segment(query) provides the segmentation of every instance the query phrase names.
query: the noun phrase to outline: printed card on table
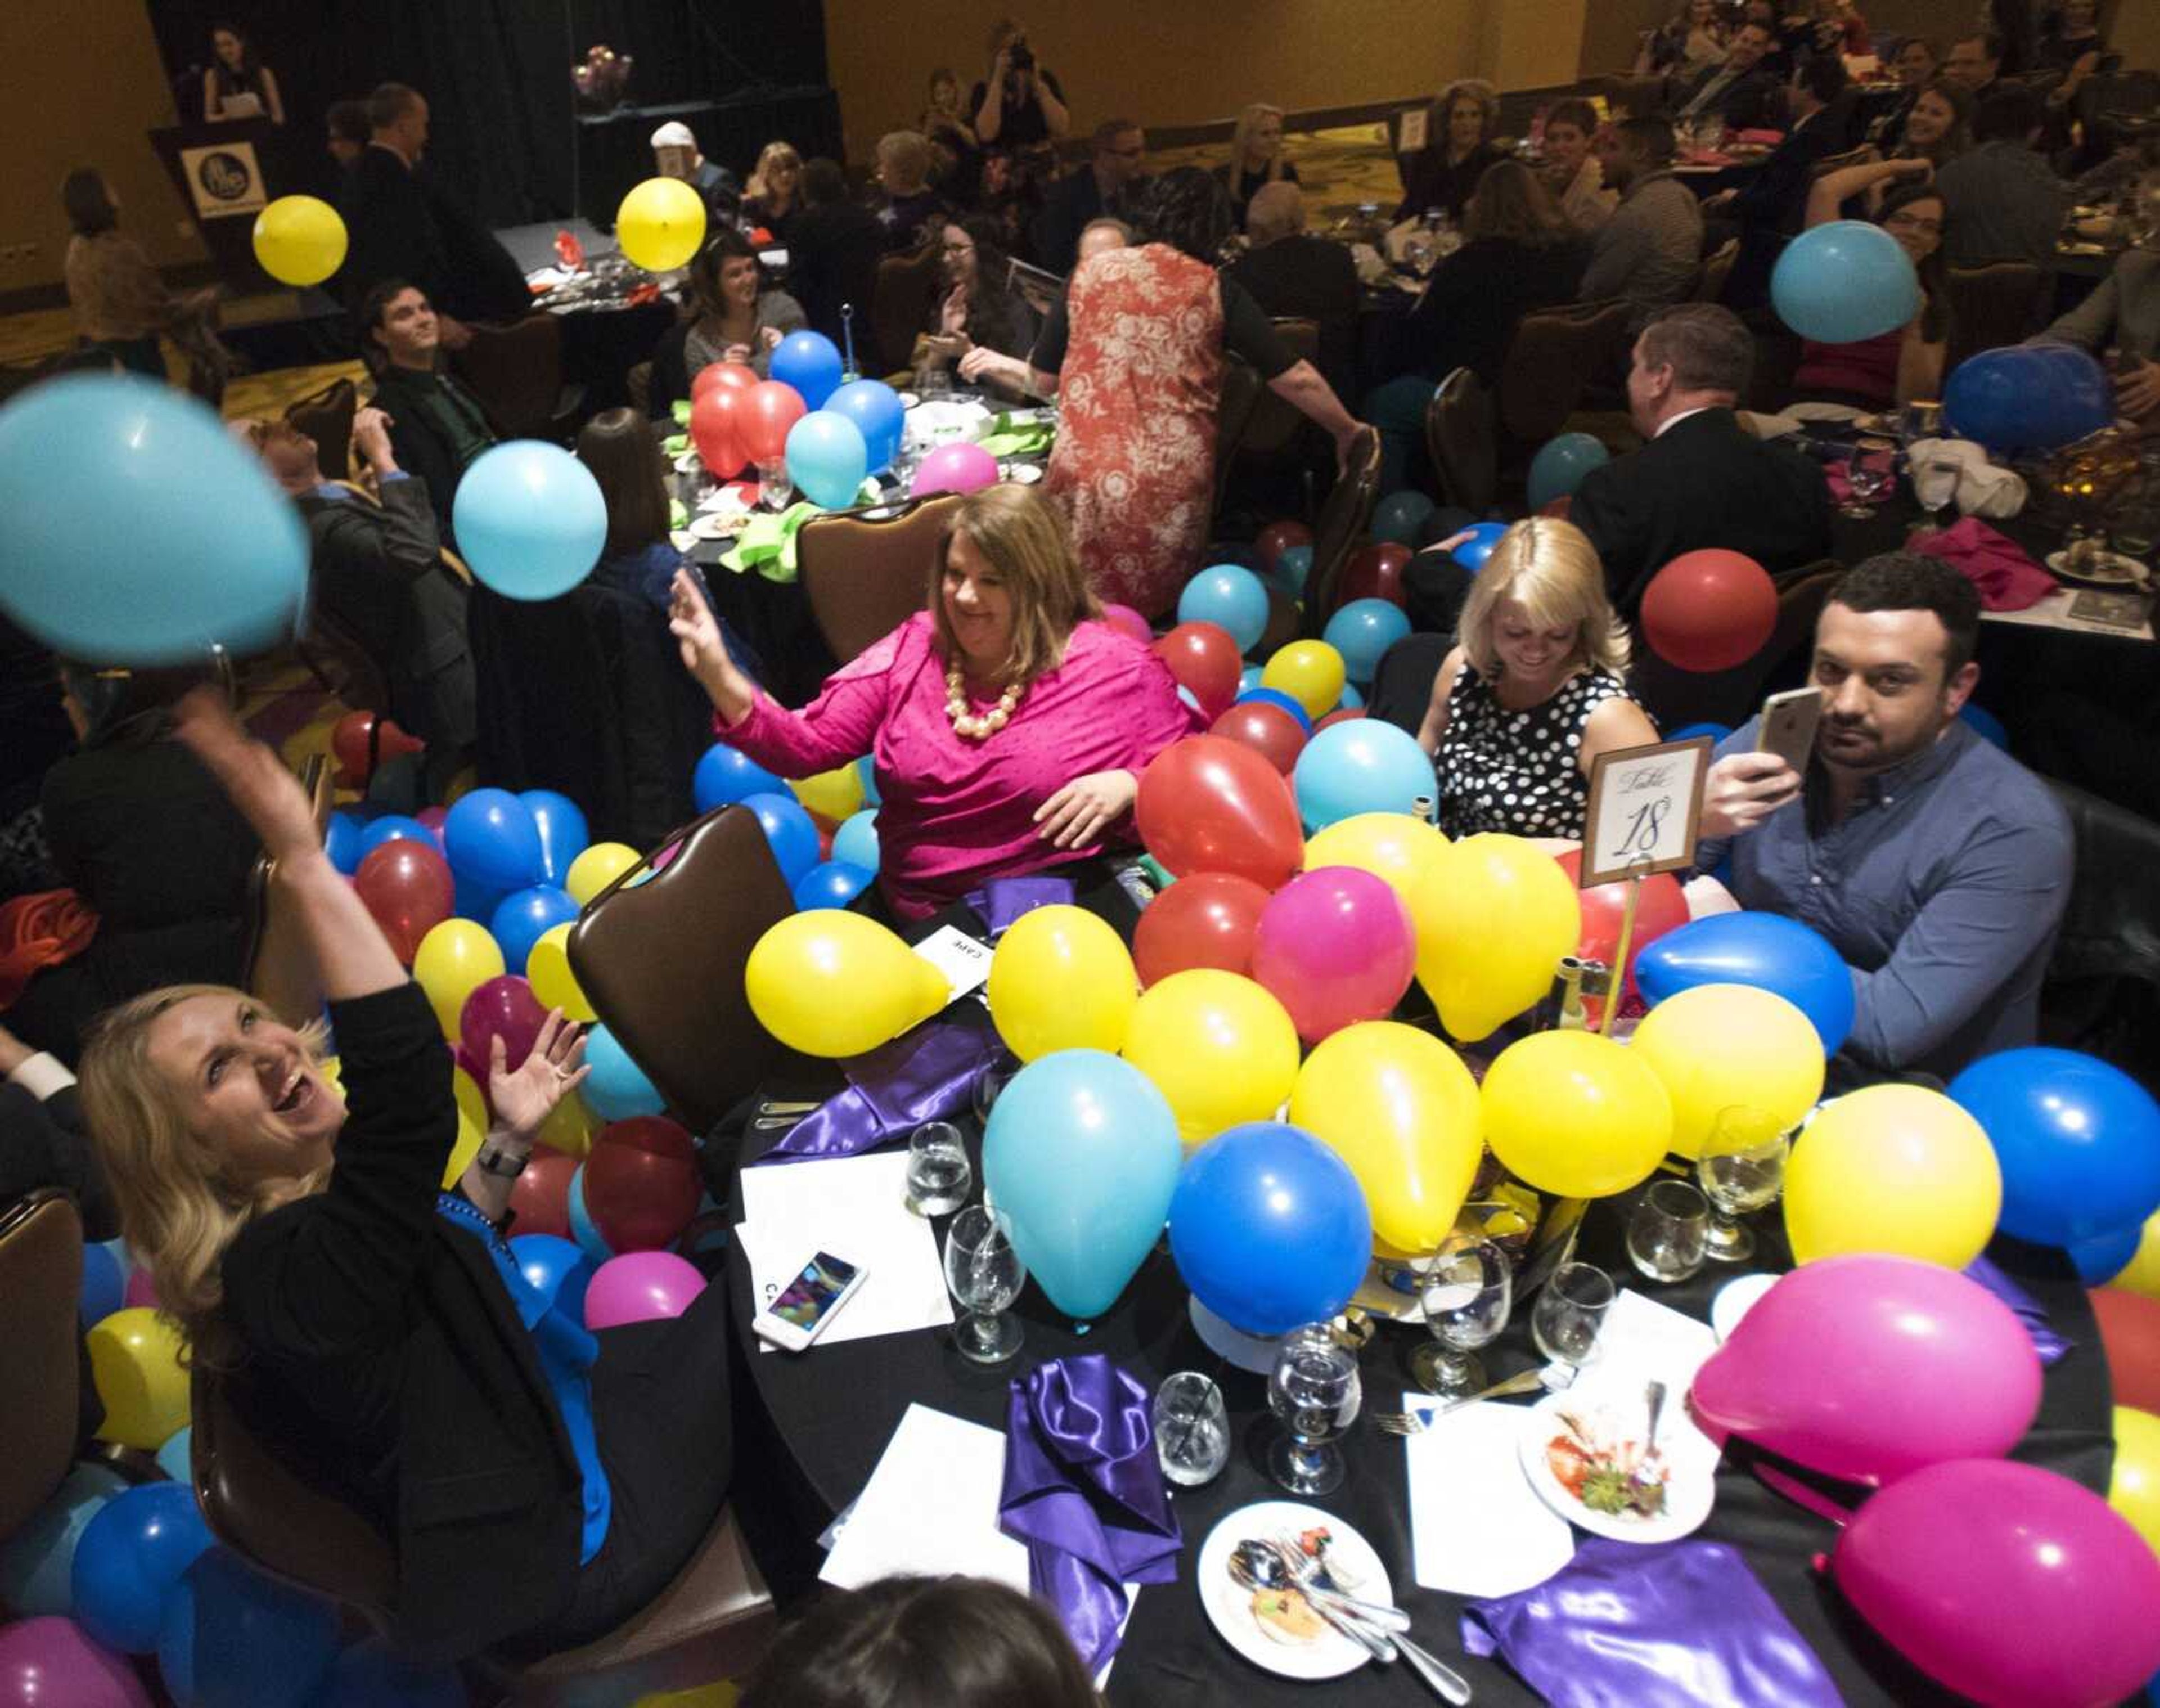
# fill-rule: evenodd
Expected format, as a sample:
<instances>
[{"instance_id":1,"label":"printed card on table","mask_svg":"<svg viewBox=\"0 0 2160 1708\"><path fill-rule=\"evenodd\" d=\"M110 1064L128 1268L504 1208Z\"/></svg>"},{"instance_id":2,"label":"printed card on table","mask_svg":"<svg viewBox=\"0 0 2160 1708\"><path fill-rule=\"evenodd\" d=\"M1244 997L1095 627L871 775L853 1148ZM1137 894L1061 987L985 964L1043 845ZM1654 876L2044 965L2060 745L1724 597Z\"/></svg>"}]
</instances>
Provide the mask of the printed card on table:
<instances>
[{"instance_id":1,"label":"printed card on table","mask_svg":"<svg viewBox=\"0 0 2160 1708\"><path fill-rule=\"evenodd\" d=\"M1700 736L1686 741L1654 744L1602 753L1593 764L1585 818L1579 885L1586 888L1637 875L1646 876L1690 866L1698 836L1703 790L1713 748L1710 739Z\"/></svg>"}]
</instances>

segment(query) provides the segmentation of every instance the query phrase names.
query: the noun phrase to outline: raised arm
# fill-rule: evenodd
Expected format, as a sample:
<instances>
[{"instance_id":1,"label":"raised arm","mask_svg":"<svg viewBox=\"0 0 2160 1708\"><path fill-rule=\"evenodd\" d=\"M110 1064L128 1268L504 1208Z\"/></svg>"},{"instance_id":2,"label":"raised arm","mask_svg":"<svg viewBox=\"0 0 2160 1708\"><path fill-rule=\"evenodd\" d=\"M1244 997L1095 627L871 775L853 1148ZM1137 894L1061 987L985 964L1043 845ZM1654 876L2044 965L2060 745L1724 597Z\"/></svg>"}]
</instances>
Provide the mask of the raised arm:
<instances>
[{"instance_id":1,"label":"raised arm","mask_svg":"<svg viewBox=\"0 0 2160 1708\"><path fill-rule=\"evenodd\" d=\"M996 142L1000 135L1005 81L1010 71L1010 49L1000 49L984 86L984 96L974 116L974 127L978 137L984 146Z\"/></svg>"},{"instance_id":2,"label":"raised arm","mask_svg":"<svg viewBox=\"0 0 2160 1708\"><path fill-rule=\"evenodd\" d=\"M1924 158L1867 161L1825 174L1813 184L1808 194L1804 225L1810 228L1841 219L1840 210L1845 201L1871 189L1905 179L1924 179L1932 174L1932 164Z\"/></svg>"},{"instance_id":3,"label":"raised arm","mask_svg":"<svg viewBox=\"0 0 2160 1708\"><path fill-rule=\"evenodd\" d=\"M1038 67L1034 83L1037 101L1043 115L1046 128L1053 138L1062 138L1068 134L1070 128L1070 114L1054 87L1046 71Z\"/></svg>"}]
</instances>

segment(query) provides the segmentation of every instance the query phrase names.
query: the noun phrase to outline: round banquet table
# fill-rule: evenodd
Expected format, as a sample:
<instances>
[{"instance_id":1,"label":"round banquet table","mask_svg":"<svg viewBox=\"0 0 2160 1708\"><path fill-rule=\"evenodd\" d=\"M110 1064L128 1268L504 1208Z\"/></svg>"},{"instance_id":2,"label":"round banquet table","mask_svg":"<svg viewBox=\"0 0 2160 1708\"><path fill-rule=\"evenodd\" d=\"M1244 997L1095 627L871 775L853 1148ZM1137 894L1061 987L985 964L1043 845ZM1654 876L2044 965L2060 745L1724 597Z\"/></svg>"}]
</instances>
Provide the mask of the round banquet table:
<instances>
[{"instance_id":1,"label":"round banquet table","mask_svg":"<svg viewBox=\"0 0 2160 1708\"><path fill-rule=\"evenodd\" d=\"M1175 1370L1217 1373L1231 1412L1232 1457L1225 1472L1204 1487L1174 1490L1186 1551L1178 1581L1140 1591L1105 1693L1114 1705L1309 1704L1321 1699L1308 1686L1259 1670L1233 1653L1207 1622L1187 1567L1216 1521L1247 1503L1284 1497L1261 1468L1274 1430L1262 1376L1223 1369L1190 1325L1186 1290L1160 1243L1109 1312L1083 1330L1057 1312L1031 1280L1015 1307L1026 1337L1016 1358L986 1370L958 1356L948 1330L921 1331L818 1346L801 1355L759 1352L750 1331L754 1290L739 1242L731 1242L729 1259L736 1328L755 1390L791 1463L768 1469L795 1484L803 1515L818 1529L858 1497L911 1402L1002 1430L1012 1381L1048 1358L1101 1352L1152 1388ZM1964 1700L1934 1685L1872 1634L1812 1562L1833 1545L1835 1529L1767 1487L1738 1463L1749 1450L1736 1441L1719 1468L1716 1511L1697 1535L1734 1545L1830 1672L1847 1705L1950 1705ZM1541 1700L1500 1664L1462 1653L1458 1596L1421 1589L1414 1580L1404 1448L1370 1423L1370 1412L1396 1408L1409 1384L1403 1363L1420 1331L1383 1324L1361 1356L1363 1407L1342 1443L1348 1475L1339 1491L1309 1503L1347 1520L1377 1549L1420 1641L1470 1680L1481 1708ZM2087 1300L2064 1253L1999 1238L1989 1254L2038 1301L2074 1349L2047 1373L2040 1416L2016 1454L2105 1493L2111 1465L2110 1380ZM1620 1239L1632 1194L1586 1217L1578 1254L1662 1304L1706 1321L1712 1293L1741 1269L1711 1265L1685 1284L1654 1287L1629 1268ZM1434 1700L1412 1673L1402 1667L1364 1667L1327 1690L1327 1702L1410 1705ZM1527 1310L1519 1306L1506 1333L1483 1354L1493 1381L1542 1363L1529 1343ZM832 1067L794 1056L769 1082L768 1097L795 1099L839 1088ZM1138 914L1114 883L1084 888L1078 900L1129 935ZM1763 1247L1753 1268L1788 1267L1776 1211L1752 1218ZM904 932L917 939L947 921L980 932L971 912L957 906ZM946 1011L948 1021L988 1026L987 1012L970 998ZM980 1176L980 1132L964 1114L963 1124ZM1856 1492L1822 1483L1833 1499L1853 1504ZM751 1162L769 1139L744 1151Z\"/></svg>"}]
</instances>

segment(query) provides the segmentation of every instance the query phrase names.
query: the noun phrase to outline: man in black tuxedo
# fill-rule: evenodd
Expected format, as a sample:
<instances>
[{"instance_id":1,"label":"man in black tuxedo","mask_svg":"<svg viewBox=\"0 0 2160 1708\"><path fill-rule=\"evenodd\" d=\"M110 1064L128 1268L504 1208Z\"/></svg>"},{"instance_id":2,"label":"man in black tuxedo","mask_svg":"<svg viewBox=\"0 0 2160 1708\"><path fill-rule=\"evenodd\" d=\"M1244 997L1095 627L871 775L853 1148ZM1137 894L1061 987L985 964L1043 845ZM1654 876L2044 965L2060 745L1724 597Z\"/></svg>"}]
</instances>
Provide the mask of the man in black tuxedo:
<instances>
[{"instance_id":1,"label":"man in black tuxedo","mask_svg":"<svg viewBox=\"0 0 2160 1708\"><path fill-rule=\"evenodd\" d=\"M1713 118L1736 130L1756 126L1774 112L1779 85L1765 65L1778 44L1772 30L1759 23L1749 23L1735 33L1725 61L1710 66L1673 91L1675 119L1690 125Z\"/></svg>"},{"instance_id":2,"label":"man in black tuxedo","mask_svg":"<svg viewBox=\"0 0 2160 1708\"><path fill-rule=\"evenodd\" d=\"M1591 471L1573 496L1569 515L1598 548L1614 605L1632 618L1649 579L1672 558L1692 550L1716 548L1742 553L1774 575L1827 557L1830 548L1830 505L1820 467L1794 449L1748 434L1734 415L1752 363L1752 339L1737 316L1721 306L1686 304L1652 318L1636 342L1628 384L1631 415L1647 441L1641 449Z\"/></svg>"},{"instance_id":3,"label":"man in black tuxedo","mask_svg":"<svg viewBox=\"0 0 2160 1708\"><path fill-rule=\"evenodd\" d=\"M1801 230L1814 170L1819 163L1846 147L1851 113L1848 75L1841 57L1827 54L1806 60L1781 94L1791 129L1745 187L1718 192L1702 205L1705 215L1737 220L1741 249L1721 300L1740 310L1758 307L1768 299L1771 275L1785 244Z\"/></svg>"},{"instance_id":4,"label":"man in black tuxedo","mask_svg":"<svg viewBox=\"0 0 2160 1708\"><path fill-rule=\"evenodd\" d=\"M1253 196L1246 215L1251 248L1228 271L1270 316L1311 318L1320 328L1317 366L1339 395L1351 395L1355 376L1360 288L1354 262L1347 246L1307 235L1302 195L1296 183L1284 179L1263 185Z\"/></svg>"}]
</instances>

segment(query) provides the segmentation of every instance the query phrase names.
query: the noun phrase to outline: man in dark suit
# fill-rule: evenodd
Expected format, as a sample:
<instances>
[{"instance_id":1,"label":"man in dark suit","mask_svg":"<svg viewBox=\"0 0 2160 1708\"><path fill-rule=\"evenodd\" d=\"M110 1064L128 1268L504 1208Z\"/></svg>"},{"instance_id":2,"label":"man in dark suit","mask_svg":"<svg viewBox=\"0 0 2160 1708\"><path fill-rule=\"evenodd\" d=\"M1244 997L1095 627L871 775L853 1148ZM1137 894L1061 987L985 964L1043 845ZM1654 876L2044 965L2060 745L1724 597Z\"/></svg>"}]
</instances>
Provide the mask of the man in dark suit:
<instances>
[{"instance_id":1,"label":"man in dark suit","mask_svg":"<svg viewBox=\"0 0 2160 1708\"><path fill-rule=\"evenodd\" d=\"M1068 274L1076 264L1078 239L1083 231L1097 218L1124 216L1132 186L1143 173L1145 152L1145 132L1130 120L1113 118L1096 127L1090 164L1076 169L1052 186L1031 232L1038 265L1060 275Z\"/></svg>"},{"instance_id":2,"label":"man in dark suit","mask_svg":"<svg viewBox=\"0 0 2160 1708\"><path fill-rule=\"evenodd\" d=\"M1689 124L1714 118L1735 129L1755 126L1775 109L1778 81L1763 66L1778 44L1772 31L1760 23L1750 23L1735 33L1725 61L1706 68L1697 77L1681 85L1673 94L1675 120Z\"/></svg>"},{"instance_id":3,"label":"man in dark suit","mask_svg":"<svg viewBox=\"0 0 2160 1708\"><path fill-rule=\"evenodd\" d=\"M1299 317L1314 319L1319 326L1318 366L1339 395L1351 395L1355 376L1360 288L1354 262L1347 246L1307 235L1302 197L1297 184L1284 179L1264 184L1253 196L1246 212L1251 248L1228 271L1270 317Z\"/></svg>"},{"instance_id":4,"label":"man in dark suit","mask_svg":"<svg viewBox=\"0 0 2160 1708\"><path fill-rule=\"evenodd\" d=\"M1721 191L1703 204L1706 215L1723 215L1738 221L1741 249L1721 299L1735 309L1755 308L1767 300L1771 274L1785 244L1801 229L1814 169L1819 162L1846 148L1851 113L1847 74L1841 57L1827 54L1806 60L1782 93L1791 128L1745 187Z\"/></svg>"},{"instance_id":5,"label":"man in dark suit","mask_svg":"<svg viewBox=\"0 0 2160 1708\"><path fill-rule=\"evenodd\" d=\"M853 304L853 324L858 349L868 350L873 338L870 316L878 262L884 252L886 232L874 214L849 200L841 168L829 158L814 158L806 164L802 174L802 210L796 216L788 241L788 290L802 305L809 326L844 347L843 305ZM896 359L885 356L893 366L904 364L906 352Z\"/></svg>"},{"instance_id":6,"label":"man in dark suit","mask_svg":"<svg viewBox=\"0 0 2160 1708\"><path fill-rule=\"evenodd\" d=\"M442 365L442 352L448 344L444 322L423 290L394 277L371 288L357 312L363 352L375 378L374 403L389 418L391 440L401 466L423 481L442 537L454 544L454 502L465 469L499 439L477 399Z\"/></svg>"},{"instance_id":7,"label":"man in dark suit","mask_svg":"<svg viewBox=\"0 0 2160 1708\"><path fill-rule=\"evenodd\" d=\"M1831 507L1820 467L1794 449L1749 435L1734 415L1752 365L1752 339L1737 315L1718 305L1686 304L1664 311L1649 320L1635 345L1628 387L1632 417L1647 441L1641 449L1593 470L1576 491L1568 515L1598 548L1614 605L1632 618L1649 579L1671 559L1686 552L1714 547L1739 552L1775 575L1830 555Z\"/></svg>"}]
</instances>

